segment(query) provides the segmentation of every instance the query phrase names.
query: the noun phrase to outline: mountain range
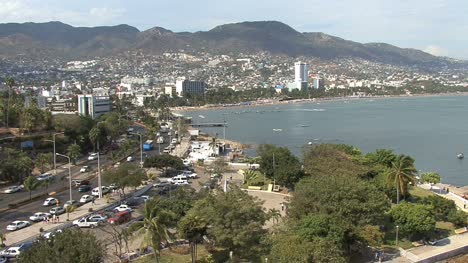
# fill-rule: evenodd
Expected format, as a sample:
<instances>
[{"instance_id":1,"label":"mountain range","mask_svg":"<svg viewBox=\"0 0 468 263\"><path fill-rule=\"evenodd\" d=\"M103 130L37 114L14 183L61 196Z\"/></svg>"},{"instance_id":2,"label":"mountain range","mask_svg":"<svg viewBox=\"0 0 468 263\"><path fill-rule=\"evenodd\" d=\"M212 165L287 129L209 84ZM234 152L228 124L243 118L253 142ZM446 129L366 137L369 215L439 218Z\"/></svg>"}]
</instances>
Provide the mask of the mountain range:
<instances>
[{"instance_id":1,"label":"mountain range","mask_svg":"<svg viewBox=\"0 0 468 263\"><path fill-rule=\"evenodd\" d=\"M416 49L401 48L383 43L368 43L364 44L317 32L308 32L302 33L281 22L273 21L259 21L228 24L218 26L208 31L191 32L181 32L177 33L160 27L156 27L143 31L128 25L93 27L75 27L59 22L35 23L10 23L0 24L0 56L14 57L21 55L39 57L50 56L67 59L88 58L99 56L114 55L125 51L138 50L149 53L156 54L170 51L201 52L206 52L214 54L250 54L260 52L269 52L273 54L292 56L307 56L325 59L332 59L348 57L359 58L389 64L412 66L421 66L444 65L454 60L435 56Z\"/></svg>"}]
</instances>

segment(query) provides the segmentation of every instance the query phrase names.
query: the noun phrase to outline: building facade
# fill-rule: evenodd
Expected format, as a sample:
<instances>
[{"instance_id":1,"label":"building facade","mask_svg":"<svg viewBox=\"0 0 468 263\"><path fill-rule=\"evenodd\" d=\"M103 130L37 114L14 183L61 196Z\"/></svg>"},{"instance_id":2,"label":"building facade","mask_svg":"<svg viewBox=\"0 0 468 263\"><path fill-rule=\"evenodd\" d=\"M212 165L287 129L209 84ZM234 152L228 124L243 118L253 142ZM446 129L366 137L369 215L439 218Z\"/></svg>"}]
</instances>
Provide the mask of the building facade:
<instances>
[{"instance_id":1,"label":"building facade","mask_svg":"<svg viewBox=\"0 0 468 263\"><path fill-rule=\"evenodd\" d=\"M312 85L313 83L313 88L315 89L319 89L324 88L324 79L320 78L321 77L317 75L314 79L313 77Z\"/></svg>"},{"instance_id":2,"label":"building facade","mask_svg":"<svg viewBox=\"0 0 468 263\"><path fill-rule=\"evenodd\" d=\"M205 82L201 81L193 81L187 80L184 78L176 80L176 92L178 96L183 96L186 94L198 94L203 95L205 91L206 86Z\"/></svg>"},{"instance_id":3,"label":"building facade","mask_svg":"<svg viewBox=\"0 0 468 263\"><path fill-rule=\"evenodd\" d=\"M107 96L82 95L78 95L78 114L84 116L89 116L94 119L106 113L111 111L112 107L112 103L109 97Z\"/></svg>"},{"instance_id":4,"label":"building facade","mask_svg":"<svg viewBox=\"0 0 468 263\"><path fill-rule=\"evenodd\" d=\"M300 90L303 90L308 88L308 77L309 69L307 64L299 61L295 63L295 80L294 78L295 88L296 88Z\"/></svg>"},{"instance_id":5,"label":"building facade","mask_svg":"<svg viewBox=\"0 0 468 263\"><path fill-rule=\"evenodd\" d=\"M77 104L75 100L73 99L61 99L59 100L52 100L49 104L49 108L53 115L54 114L76 114L77 110Z\"/></svg>"}]
</instances>

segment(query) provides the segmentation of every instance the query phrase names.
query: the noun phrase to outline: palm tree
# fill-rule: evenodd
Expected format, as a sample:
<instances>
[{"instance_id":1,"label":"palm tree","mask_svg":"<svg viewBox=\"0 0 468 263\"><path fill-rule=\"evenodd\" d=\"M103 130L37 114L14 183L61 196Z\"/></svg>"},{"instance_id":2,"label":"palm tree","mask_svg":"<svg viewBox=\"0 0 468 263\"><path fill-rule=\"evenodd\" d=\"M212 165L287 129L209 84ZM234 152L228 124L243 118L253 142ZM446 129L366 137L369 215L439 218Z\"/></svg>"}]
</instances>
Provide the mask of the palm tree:
<instances>
[{"instance_id":1,"label":"palm tree","mask_svg":"<svg viewBox=\"0 0 468 263\"><path fill-rule=\"evenodd\" d=\"M34 127L36 122L36 116L35 118L33 111L28 108L27 108L23 110L20 120L21 120L21 127L25 129L29 134Z\"/></svg>"},{"instance_id":2,"label":"palm tree","mask_svg":"<svg viewBox=\"0 0 468 263\"><path fill-rule=\"evenodd\" d=\"M269 218L271 218L272 219L274 223L278 223L279 219L280 217L281 219L281 214L279 210L273 208L269 210L268 213Z\"/></svg>"},{"instance_id":3,"label":"palm tree","mask_svg":"<svg viewBox=\"0 0 468 263\"><path fill-rule=\"evenodd\" d=\"M143 236L143 239L140 245L141 248L147 247L149 246L153 248L155 255L156 262L159 262L160 250L161 243L169 240L169 234L167 230L169 224L172 218L172 214L159 206L160 201L160 197L155 197L145 203L144 212L144 217L142 222L137 222L132 225L130 230L135 230L133 236L134 238Z\"/></svg>"},{"instance_id":4,"label":"palm tree","mask_svg":"<svg viewBox=\"0 0 468 263\"><path fill-rule=\"evenodd\" d=\"M32 192L40 186L40 182L33 176L28 176L24 182L23 185L24 185L24 189L28 191L29 192L30 200L32 199Z\"/></svg>"},{"instance_id":5,"label":"palm tree","mask_svg":"<svg viewBox=\"0 0 468 263\"><path fill-rule=\"evenodd\" d=\"M67 149L67 154L71 159L74 165L75 163L76 165L76 160L80 154L81 148L77 143L70 145Z\"/></svg>"},{"instance_id":6,"label":"palm tree","mask_svg":"<svg viewBox=\"0 0 468 263\"><path fill-rule=\"evenodd\" d=\"M192 263L196 263L197 253L197 243L201 241L203 236L207 232L208 223L202 218L194 214L188 214L181 219L178 225L178 229L180 234L182 238L189 240L190 244Z\"/></svg>"},{"instance_id":7,"label":"palm tree","mask_svg":"<svg viewBox=\"0 0 468 263\"><path fill-rule=\"evenodd\" d=\"M35 160L35 165L36 163L37 168L39 168L40 172L43 173L45 172L45 168L50 166L52 162L52 159L53 157L51 153L42 153L38 154Z\"/></svg>"},{"instance_id":8,"label":"palm tree","mask_svg":"<svg viewBox=\"0 0 468 263\"><path fill-rule=\"evenodd\" d=\"M97 150L96 149L96 144L101 134L101 132L99 128L97 127L93 127L89 132L89 138L93 145L93 151Z\"/></svg>"},{"instance_id":9,"label":"palm tree","mask_svg":"<svg viewBox=\"0 0 468 263\"><path fill-rule=\"evenodd\" d=\"M392 186L396 187L397 193L397 198L396 202L399 203L400 195L400 191L403 196L405 196L407 192L407 183L415 183L415 178L417 171L414 165L414 160L408 156L404 155L400 155L392 162L392 166L387 174L387 182Z\"/></svg>"},{"instance_id":10,"label":"palm tree","mask_svg":"<svg viewBox=\"0 0 468 263\"><path fill-rule=\"evenodd\" d=\"M5 80L5 83L8 88L8 98L7 102L6 117L6 127L8 130L9 126L9 114L10 110L9 108L10 106L11 90L14 85L15 84L13 79L11 77L7 77Z\"/></svg>"}]
</instances>

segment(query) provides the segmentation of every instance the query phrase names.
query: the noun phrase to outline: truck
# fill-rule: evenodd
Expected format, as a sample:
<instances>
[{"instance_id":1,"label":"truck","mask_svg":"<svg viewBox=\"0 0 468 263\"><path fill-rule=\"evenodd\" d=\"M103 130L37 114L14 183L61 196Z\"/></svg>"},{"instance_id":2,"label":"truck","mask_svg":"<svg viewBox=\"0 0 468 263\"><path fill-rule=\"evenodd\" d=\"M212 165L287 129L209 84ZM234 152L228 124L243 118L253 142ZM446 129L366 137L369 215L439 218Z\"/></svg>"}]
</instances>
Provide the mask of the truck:
<instances>
[{"instance_id":1,"label":"truck","mask_svg":"<svg viewBox=\"0 0 468 263\"><path fill-rule=\"evenodd\" d=\"M148 140L146 141L145 141L143 145L143 149L144 151L148 151L153 149L153 142L152 140Z\"/></svg>"}]
</instances>

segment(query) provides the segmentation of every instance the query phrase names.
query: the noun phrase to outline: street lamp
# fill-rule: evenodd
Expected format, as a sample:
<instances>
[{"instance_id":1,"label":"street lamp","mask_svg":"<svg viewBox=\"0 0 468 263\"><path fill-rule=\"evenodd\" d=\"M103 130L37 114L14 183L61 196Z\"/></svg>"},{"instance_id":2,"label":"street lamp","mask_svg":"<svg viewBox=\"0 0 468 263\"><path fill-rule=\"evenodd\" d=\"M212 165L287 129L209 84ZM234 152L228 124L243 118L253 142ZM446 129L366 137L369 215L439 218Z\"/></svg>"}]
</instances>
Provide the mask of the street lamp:
<instances>
[{"instance_id":1,"label":"street lamp","mask_svg":"<svg viewBox=\"0 0 468 263\"><path fill-rule=\"evenodd\" d=\"M396 245L398 248L398 237L399 231L399 227L397 224L396 229Z\"/></svg>"},{"instance_id":2,"label":"street lamp","mask_svg":"<svg viewBox=\"0 0 468 263\"><path fill-rule=\"evenodd\" d=\"M102 197L102 184L101 177L100 160L100 154L99 141L99 137L98 135L97 142L97 152L98 170L98 185L99 199L103 198ZM97 127L99 130L99 124L103 123L105 121L101 121L97 123ZM99 136L100 134L100 129L99 131Z\"/></svg>"},{"instance_id":3,"label":"street lamp","mask_svg":"<svg viewBox=\"0 0 468 263\"><path fill-rule=\"evenodd\" d=\"M140 168L144 167L143 166L143 160L142 156L143 150L142 138L142 134L138 133L130 133L130 134L139 136L140 138Z\"/></svg>"},{"instance_id":4,"label":"street lamp","mask_svg":"<svg viewBox=\"0 0 468 263\"><path fill-rule=\"evenodd\" d=\"M58 132L60 133L54 133L53 136L53 140L44 139L44 141L52 142L53 143L53 147L54 163L54 175L57 175L56 162L56 141L55 136L58 134L63 134L63 132Z\"/></svg>"},{"instance_id":5,"label":"street lamp","mask_svg":"<svg viewBox=\"0 0 468 263\"><path fill-rule=\"evenodd\" d=\"M61 154L57 153L54 155L59 156L60 156L68 159L69 165L68 164L69 176L69 188L70 202L72 199L72 183L71 166L71 158L68 156Z\"/></svg>"}]
</instances>

